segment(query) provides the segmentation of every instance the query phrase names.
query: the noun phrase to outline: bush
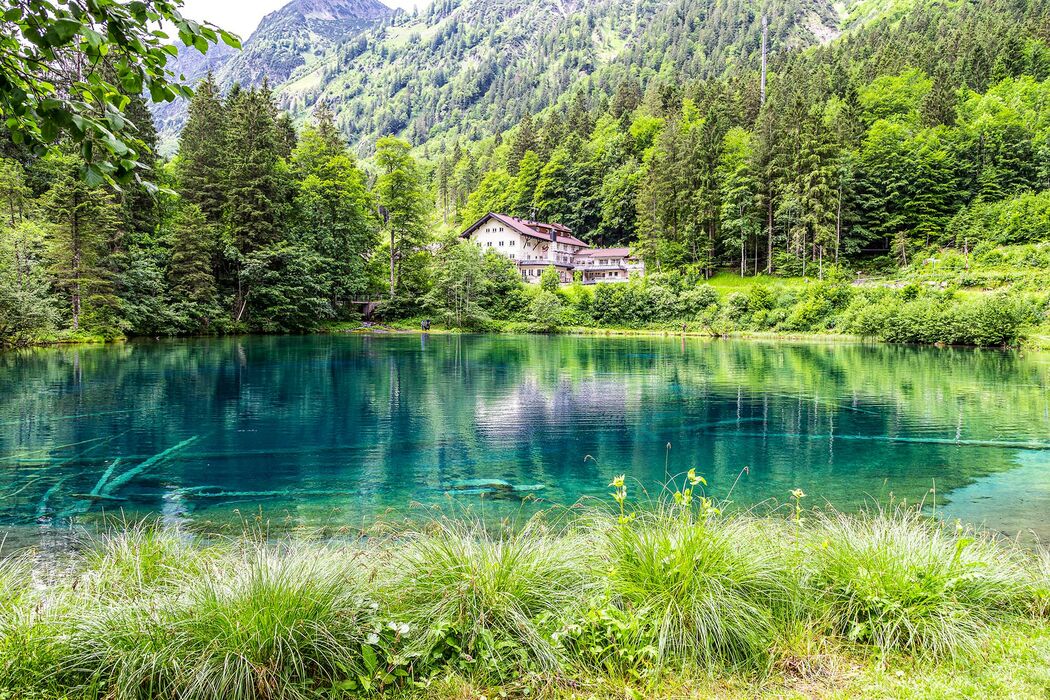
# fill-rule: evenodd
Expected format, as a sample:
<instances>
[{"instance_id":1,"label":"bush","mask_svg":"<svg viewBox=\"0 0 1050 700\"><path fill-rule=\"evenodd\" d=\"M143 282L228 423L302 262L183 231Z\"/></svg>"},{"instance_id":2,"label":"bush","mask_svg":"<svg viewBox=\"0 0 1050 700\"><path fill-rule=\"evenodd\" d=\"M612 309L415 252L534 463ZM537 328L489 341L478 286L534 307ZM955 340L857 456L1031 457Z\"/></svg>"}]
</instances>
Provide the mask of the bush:
<instances>
[{"instance_id":1,"label":"bush","mask_svg":"<svg viewBox=\"0 0 1050 700\"><path fill-rule=\"evenodd\" d=\"M236 557L210 568L205 575L187 580L180 595L171 598L141 597L132 605L116 602L103 607L78 624L72 640L70 665L89 677L87 686L117 697L158 696L184 699L302 697L307 684L330 683L355 671L367 633L371 612L352 561L317 549L271 548L249 545Z\"/></svg>"},{"instance_id":2,"label":"bush","mask_svg":"<svg viewBox=\"0 0 1050 700\"><path fill-rule=\"evenodd\" d=\"M555 333L563 321L563 308L561 299L555 294L543 289L533 300L530 306L529 318L534 332Z\"/></svg>"},{"instance_id":3,"label":"bush","mask_svg":"<svg viewBox=\"0 0 1050 700\"><path fill-rule=\"evenodd\" d=\"M723 307L723 311L727 319L736 322L740 322L749 309L749 300L748 295L738 292L732 292L727 295Z\"/></svg>"},{"instance_id":4,"label":"bush","mask_svg":"<svg viewBox=\"0 0 1050 700\"><path fill-rule=\"evenodd\" d=\"M720 301L720 296L717 290L710 285L704 284L684 291L681 295L682 312L685 318L693 318L706 309L712 306L717 307Z\"/></svg>"},{"instance_id":5,"label":"bush","mask_svg":"<svg viewBox=\"0 0 1050 700\"><path fill-rule=\"evenodd\" d=\"M776 305L777 300L774 292L767 284L756 284L748 291L748 308L754 311L763 310L768 311L773 309Z\"/></svg>"}]
</instances>

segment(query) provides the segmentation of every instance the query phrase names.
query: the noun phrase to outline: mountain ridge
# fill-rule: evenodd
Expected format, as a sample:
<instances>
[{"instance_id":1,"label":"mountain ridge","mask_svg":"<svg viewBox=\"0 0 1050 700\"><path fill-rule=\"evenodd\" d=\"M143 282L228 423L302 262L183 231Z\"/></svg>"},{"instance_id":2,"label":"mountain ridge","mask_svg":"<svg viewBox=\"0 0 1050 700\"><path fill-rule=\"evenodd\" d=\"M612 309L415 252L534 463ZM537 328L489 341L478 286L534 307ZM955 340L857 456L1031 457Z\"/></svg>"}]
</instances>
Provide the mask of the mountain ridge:
<instances>
[{"instance_id":1,"label":"mountain ridge","mask_svg":"<svg viewBox=\"0 0 1050 700\"><path fill-rule=\"evenodd\" d=\"M475 140L510 128L527 113L535 114L561 102L573 90L591 90L608 95L625 77L643 83L658 75L692 78L710 77L742 63L757 69L763 13L769 21L769 49L772 54L825 44L836 39L848 28L884 13L866 0L538 0L435 0L426 10L414 14L378 11L376 0L296 0L267 16L239 54L226 62L216 76L221 88L235 83L257 84L267 77L279 106L301 122L323 101L335 112L337 125L361 154L367 153L376 138L393 133L419 145L436 138ZM350 25L327 14L369 17ZM173 119L160 128L171 139L179 122Z\"/></svg>"}]
</instances>

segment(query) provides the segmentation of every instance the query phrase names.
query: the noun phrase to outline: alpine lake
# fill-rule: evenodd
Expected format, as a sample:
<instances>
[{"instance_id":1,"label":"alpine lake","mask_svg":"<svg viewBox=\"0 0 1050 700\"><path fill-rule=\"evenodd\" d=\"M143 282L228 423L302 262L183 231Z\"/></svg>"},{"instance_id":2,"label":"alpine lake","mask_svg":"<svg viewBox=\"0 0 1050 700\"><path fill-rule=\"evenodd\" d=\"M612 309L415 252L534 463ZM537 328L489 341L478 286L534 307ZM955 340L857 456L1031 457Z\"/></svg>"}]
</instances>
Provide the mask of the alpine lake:
<instances>
[{"instance_id":1,"label":"alpine lake","mask_svg":"<svg viewBox=\"0 0 1050 700\"><path fill-rule=\"evenodd\" d=\"M776 508L798 487L807 494L803 505L853 510L922 502L932 513L1024 537L1050 539L1050 353L813 342L560 336L350 334L340 335L136 341L113 345L41 348L0 353L0 534L6 551L41 542L59 546L71 532L152 517L207 534L262 527L268 532L353 533L382 521L465 513L511 521L554 506L609 503L610 479L625 473L632 507L661 497L663 484L692 468L707 479L707 495L730 501L730 508Z\"/></svg>"}]
</instances>

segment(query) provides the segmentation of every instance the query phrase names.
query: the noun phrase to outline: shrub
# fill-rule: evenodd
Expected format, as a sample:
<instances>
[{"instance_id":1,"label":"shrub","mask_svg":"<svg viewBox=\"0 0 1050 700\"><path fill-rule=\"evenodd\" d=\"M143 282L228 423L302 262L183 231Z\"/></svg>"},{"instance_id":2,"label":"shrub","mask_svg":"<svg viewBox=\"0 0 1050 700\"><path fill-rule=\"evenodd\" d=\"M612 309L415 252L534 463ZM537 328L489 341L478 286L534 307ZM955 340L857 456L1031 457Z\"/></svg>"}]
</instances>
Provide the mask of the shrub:
<instances>
[{"instance_id":1,"label":"shrub","mask_svg":"<svg viewBox=\"0 0 1050 700\"><path fill-rule=\"evenodd\" d=\"M767 285L763 284L756 284L748 291L748 308L754 311L763 310L768 311L772 309L776 306L776 295L772 289Z\"/></svg>"},{"instance_id":2,"label":"shrub","mask_svg":"<svg viewBox=\"0 0 1050 700\"><path fill-rule=\"evenodd\" d=\"M541 289L547 292L554 293L558 291L560 284L560 277L556 269L553 265L548 265L543 271L541 275L540 284Z\"/></svg>"},{"instance_id":3,"label":"shrub","mask_svg":"<svg viewBox=\"0 0 1050 700\"><path fill-rule=\"evenodd\" d=\"M705 284L685 290L681 295L682 312L685 317L692 318L706 309L712 306L718 307L720 296L717 290L710 285Z\"/></svg>"},{"instance_id":4,"label":"shrub","mask_svg":"<svg viewBox=\"0 0 1050 700\"><path fill-rule=\"evenodd\" d=\"M560 298L555 294L543 289L533 300L530 306L529 319L532 325L532 329L537 332L551 333L556 331L563 321L563 308Z\"/></svg>"},{"instance_id":5,"label":"shrub","mask_svg":"<svg viewBox=\"0 0 1050 700\"><path fill-rule=\"evenodd\" d=\"M665 286L649 284L645 288L647 316L653 320L666 322L682 318L683 300L671 289Z\"/></svg>"},{"instance_id":6,"label":"shrub","mask_svg":"<svg viewBox=\"0 0 1050 700\"><path fill-rule=\"evenodd\" d=\"M749 300L746 294L738 292L732 292L726 296L723 309L726 317L730 320L736 322L740 322L749 309Z\"/></svg>"},{"instance_id":7,"label":"shrub","mask_svg":"<svg viewBox=\"0 0 1050 700\"><path fill-rule=\"evenodd\" d=\"M801 331L816 331L822 328L825 320L832 310L832 306L825 297L811 295L801 301L792 308L783 325L786 330Z\"/></svg>"}]
</instances>

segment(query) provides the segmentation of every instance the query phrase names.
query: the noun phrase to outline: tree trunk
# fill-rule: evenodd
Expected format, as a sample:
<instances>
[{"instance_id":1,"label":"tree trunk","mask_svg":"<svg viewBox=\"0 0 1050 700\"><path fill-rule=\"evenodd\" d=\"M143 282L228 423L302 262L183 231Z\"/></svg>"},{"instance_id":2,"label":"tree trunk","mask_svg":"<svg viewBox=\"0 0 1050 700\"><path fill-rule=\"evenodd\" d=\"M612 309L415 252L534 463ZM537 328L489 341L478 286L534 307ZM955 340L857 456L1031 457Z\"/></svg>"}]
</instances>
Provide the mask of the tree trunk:
<instances>
[{"instance_id":1,"label":"tree trunk","mask_svg":"<svg viewBox=\"0 0 1050 700\"><path fill-rule=\"evenodd\" d=\"M392 301L395 295L395 238L394 227L391 225L390 234L390 268L389 291L389 296Z\"/></svg>"},{"instance_id":2,"label":"tree trunk","mask_svg":"<svg viewBox=\"0 0 1050 700\"><path fill-rule=\"evenodd\" d=\"M770 190L767 207L767 274L772 274L773 234L773 208L772 193Z\"/></svg>"},{"instance_id":3,"label":"tree trunk","mask_svg":"<svg viewBox=\"0 0 1050 700\"><path fill-rule=\"evenodd\" d=\"M836 217L836 236L835 259L835 263L838 263L841 241L841 224L842 202L842 188L841 175L840 178Z\"/></svg>"}]
</instances>

